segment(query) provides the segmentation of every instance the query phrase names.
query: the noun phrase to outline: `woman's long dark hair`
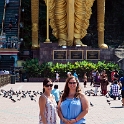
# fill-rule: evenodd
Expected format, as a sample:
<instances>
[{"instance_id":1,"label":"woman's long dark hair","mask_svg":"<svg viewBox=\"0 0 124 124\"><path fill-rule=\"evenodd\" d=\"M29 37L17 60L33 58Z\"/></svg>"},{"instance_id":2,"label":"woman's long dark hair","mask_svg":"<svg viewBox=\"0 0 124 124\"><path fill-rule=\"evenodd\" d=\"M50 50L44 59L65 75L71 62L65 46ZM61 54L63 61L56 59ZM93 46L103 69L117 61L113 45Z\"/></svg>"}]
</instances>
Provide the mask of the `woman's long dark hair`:
<instances>
[{"instance_id":1,"label":"woman's long dark hair","mask_svg":"<svg viewBox=\"0 0 124 124\"><path fill-rule=\"evenodd\" d=\"M67 78L66 81L66 82L63 94L62 95L62 100L60 101L63 101L67 98L69 94L69 90L68 83L70 80L74 78L75 79L77 83L76 92L74 97L77 98L79 98L80 97L81 89L79 85L79 83L77 79L73 76L71 76Z\"/></svg>"},{"instance_id":2,"label":"woman's long dark hair","mask_svg":"<svg viewBox=\"0 0 124 124\"><path fill-rule=\"evenodd\" d=\"M45 80L44 78L43 85L44 88L45 84L46 86L48 82L52 82L53 81L49 78L46 78ZM43 88L43 93L45 92L45 89Z\"/></svg>"}]
</instances>

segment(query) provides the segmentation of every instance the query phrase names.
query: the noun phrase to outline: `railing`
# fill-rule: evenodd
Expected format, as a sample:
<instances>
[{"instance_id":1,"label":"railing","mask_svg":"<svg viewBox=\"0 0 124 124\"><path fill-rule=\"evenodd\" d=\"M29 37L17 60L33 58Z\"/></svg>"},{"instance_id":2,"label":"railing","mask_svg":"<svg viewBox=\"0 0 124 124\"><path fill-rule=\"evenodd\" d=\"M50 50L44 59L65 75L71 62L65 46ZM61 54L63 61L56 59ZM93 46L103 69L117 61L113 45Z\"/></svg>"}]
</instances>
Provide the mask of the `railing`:
<instances>
[{"instance_id":1,"label":"railing","mask_svg":"<svg viewBox=\"0 0 124 124\"><path fill-rule=\"evenodd\" d=\"M3 32L5 19L6 7L6 0L5 0L4 9L2 22L2 28L1 35L3 35Z\"/></svg>"},{"instance_id":2,"label":"railing","mask_svg":"<svg viewBox=\"0 0 124 124\"><path fill-rule=\"evenodd\" d=\"M20 41L20 21L21 9L21 0L19 2L19 10L18 23L18 37Z\"/></svg>"},{"instance_id":3,"label":"railing","mask_svg":"<svg viewBox=\"0 0 124 124\"><path fill-rule=\"evenodd\" d=\"M0 74L0 87L5 85L11 83L11 75L9 74Z\"/></svg>"}]
</instances>

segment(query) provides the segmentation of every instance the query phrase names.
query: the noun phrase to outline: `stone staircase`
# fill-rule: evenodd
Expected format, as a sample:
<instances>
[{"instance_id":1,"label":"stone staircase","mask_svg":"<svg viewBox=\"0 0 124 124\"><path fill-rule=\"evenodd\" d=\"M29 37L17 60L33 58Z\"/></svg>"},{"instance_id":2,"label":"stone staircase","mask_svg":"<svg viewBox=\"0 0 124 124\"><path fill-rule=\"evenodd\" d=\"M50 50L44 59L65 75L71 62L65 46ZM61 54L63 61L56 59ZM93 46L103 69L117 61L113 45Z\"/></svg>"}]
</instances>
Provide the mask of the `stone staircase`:
<instances>
[{"instance_id":1,"label":"stone staircase","mask_svg":"<svg viewBox=\"0 0 124 124\"><path fill-rule=\"evenodd\" d=\"M0 32L1 34L2 24L3 14L4 10L5 0L0 0Z\"/></svg>"},{"instance_id":2,"label":"stone staircase","mask_svg":"<svg viewBox=\"0 0 124 124\"><path fill-rule=\"evenodd\" d=\"M9 4L6 8L5 23L4 22L6 37L9 38L7 37L17 36L18 38L18 25L19 24L15 25L16 17L15 19L15 14L18 14L19 17L20 2L20 0L10 0ZM12 20L12 28L10 31L9 26L10 20L9 22L10 17Z\"/></svg>"}]
</instances>

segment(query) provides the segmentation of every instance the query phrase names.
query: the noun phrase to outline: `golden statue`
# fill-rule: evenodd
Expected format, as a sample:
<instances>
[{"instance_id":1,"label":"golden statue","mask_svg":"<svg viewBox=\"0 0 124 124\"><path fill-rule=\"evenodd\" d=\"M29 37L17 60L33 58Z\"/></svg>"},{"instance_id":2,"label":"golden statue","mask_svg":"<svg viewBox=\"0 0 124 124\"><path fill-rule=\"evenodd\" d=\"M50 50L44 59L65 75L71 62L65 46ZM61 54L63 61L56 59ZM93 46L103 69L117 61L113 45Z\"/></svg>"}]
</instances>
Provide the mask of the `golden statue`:
<instances>
[{"instance_id":1,"label":"golden statue","mask_svg":"<svg viewBox=\"0 0 124 124\"><path fill-rule=\"evenodd\" d=\"M94 0L58 0L49 0L49 12L50 24L53 30L53 34L58 40L58 45L61 46L69 46L78 45L87 46L83 44L82 44L81 40L87 33L87 29L89 25L89 20L92 13L91 10L91 8L93 4ZM44 0L46 1L48 0Z\"/></svg>"},{"instance_id":2,"label":"golden statue","mask_svg":"<svg viewBox=\"0 0 124 124\"><path fill-rule=\"evenodd\" d=\"M49 0L45 0L46 4L48 1L49 5L49 16L51 28L53 29L53 34L58 40L58 45L61 46L71 46L75 45L88 46L81 42L81 40L87 33L87 29L89 25L89 20L92 13L91 7L92 7L95 0ZM104 44L102 41L102 46L103 48ZM99 4L100 1L101 0L97 0ZM98 43L100 48L101 44L99 43ZM98 27L98 31L100 28L101 27ZM105 47L107 47L106 45L105 43ZM101 1L105 2L103 0Z\"/></svg>"}]
</instances>

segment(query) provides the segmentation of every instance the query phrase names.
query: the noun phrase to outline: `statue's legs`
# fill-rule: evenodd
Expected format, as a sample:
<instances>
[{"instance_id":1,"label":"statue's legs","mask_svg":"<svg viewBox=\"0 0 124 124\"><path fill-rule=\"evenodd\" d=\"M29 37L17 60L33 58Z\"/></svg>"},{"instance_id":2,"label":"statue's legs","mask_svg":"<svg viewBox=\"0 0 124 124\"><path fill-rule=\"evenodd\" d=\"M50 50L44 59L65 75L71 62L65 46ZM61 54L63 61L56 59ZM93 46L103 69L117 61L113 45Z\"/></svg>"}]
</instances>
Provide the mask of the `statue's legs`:
<instances>
[{"instance_id":1,"label":"statue's legs","mask_svg":"<svg viewBox=\"0 0 124 124\"><path fill-rule=\"evenodd\" d=\"M86 6L85 2L87 1L85 0L75 0L75 10L74 17L75 15L75 20L74 27L75 25L74 34L74 45L78 45L87 46L83 44L82 45L81 39L82 35L82 31L84 36L86 35L86 29L84 28L85 24L85 17L86 13L85 15L86 12L85 7L86 9L85 5Z\"/></svg>"},{"instance_id":2,"label":"statue's legs","mask_svg":"<svg viewBox=\"0 0 124 124\"><path fill-rule=\"evenodd\" d=\"M55 17L56 27L58 31L57 30L58 34L57 36L58 38L58 45L61 46L66 46L67 44L66 39L67 41L67 22L66 24L67 17L66 8L66 4L67 4L65 0L58 0L60 1L56 0L55 1Z\"/></svg>"}]
</instances>

